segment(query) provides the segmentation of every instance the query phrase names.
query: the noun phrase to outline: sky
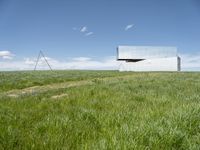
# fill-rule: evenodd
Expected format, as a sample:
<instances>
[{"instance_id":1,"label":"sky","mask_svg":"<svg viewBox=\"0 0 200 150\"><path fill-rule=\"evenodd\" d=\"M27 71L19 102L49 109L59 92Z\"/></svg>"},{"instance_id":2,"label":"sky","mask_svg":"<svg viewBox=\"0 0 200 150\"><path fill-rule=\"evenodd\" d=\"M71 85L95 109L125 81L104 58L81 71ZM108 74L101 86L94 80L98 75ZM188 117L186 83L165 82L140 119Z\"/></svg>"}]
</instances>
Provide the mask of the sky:
<instances>
[{"instance_id":1,"label":"sky","mask_svg":"<svg viewBox=\"0 0 200 150\"><path fill-rule=\"evenodd\" d=\"M118 62L116 62L116 48L118 45L149 46L174 46L178 48L178 52L182 59L182 66L183 70L200 70L200 0L0 0L0 70L29 70L33 69L39 51L42 50L50 64L56 69L118 69ZM39 67L46 67L43 60L41 60Z\"/></svg>"}]
</instances>

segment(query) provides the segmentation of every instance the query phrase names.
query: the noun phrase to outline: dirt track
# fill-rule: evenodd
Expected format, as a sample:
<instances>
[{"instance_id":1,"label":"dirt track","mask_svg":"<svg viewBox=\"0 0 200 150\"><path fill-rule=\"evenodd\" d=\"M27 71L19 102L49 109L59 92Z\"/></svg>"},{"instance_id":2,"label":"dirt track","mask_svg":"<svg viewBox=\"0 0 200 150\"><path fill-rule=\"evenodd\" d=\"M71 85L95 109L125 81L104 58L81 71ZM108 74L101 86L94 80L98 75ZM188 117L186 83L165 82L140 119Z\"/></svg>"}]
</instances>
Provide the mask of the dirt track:
<instances>
[{"instance_id":1,"label":"dirt track","mask_svg":"<svg viewBox=\"0 0 200 150\"><path fill-rule=\"evenodd\" d=\"M97 78L89 80L75 81L66 82L62 83L58 83L46 85L40 86L35 86L22 89L18 89L5 92L0 95L2 95L11 97L16 98L20 96L24 96L29 95L42 93L50 90L59 89L74 87L88 85L96 84L100 82L115 82L119 80L125 79L125 80L129 79L133 77L133 75L128 75L124 76L110 77L101 78Z\"/></svg>"}]
</instances>

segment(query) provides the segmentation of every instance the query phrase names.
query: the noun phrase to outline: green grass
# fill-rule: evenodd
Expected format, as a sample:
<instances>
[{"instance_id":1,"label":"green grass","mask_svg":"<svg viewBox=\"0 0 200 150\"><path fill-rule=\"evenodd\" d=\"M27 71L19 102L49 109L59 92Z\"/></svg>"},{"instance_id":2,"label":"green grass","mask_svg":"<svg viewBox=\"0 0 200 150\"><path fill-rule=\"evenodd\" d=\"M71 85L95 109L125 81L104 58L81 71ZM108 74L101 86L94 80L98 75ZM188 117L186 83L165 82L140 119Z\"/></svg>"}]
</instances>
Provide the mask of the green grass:
<instances>
[{"instance_id":1,"label":"green grass","mask_svg":"<svg viewBox=\"0 0 200 150\"><path fill-rule=\"evenodd\" d=\"M54 72L42 71L37 72L8 72L0 73L0 92L0 149L99 149L188 149L200 149L200 73L161 73L157 72L153 73L122 73L115 71L58 71ZM16 89L20 90L37 85L46 85L50 84L55 87L41 92L23 94L13 97L6 95L10 90ZM93 84L86 84L69 87L58 87L59 83L67 83L73 81L73 83L78 83L82 80L91 81Z\"/></svg>"},{"instance_id":2,"label":"green grass","mask_svg":"<svg viewBox=\"0 0 200 150\"><path fill-rule=\"evenodd\" d=\"M55 83L60 83L70 81L77 81L89 79L99 78L115 76L131 74L126 72L120 74L116 71L20 71L17 72L0 72L0 92L6 91L14 89L22 89L28 87L34 86L38 86Z\"/></svg>"}]
</instances>

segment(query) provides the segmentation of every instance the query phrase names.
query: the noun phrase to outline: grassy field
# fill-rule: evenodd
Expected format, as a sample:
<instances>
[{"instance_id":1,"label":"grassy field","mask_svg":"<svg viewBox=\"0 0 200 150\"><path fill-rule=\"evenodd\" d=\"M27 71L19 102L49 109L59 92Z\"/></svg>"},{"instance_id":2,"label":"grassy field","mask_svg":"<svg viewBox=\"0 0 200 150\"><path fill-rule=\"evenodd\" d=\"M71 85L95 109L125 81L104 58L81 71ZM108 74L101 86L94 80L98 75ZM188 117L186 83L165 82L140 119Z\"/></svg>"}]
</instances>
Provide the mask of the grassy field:
<instances>
[{"instance_id":1,"label":"grassy field","mask_svg":"<svg viewBox=\"0 0 200 150\"><path fill-rule=\"evenodd\" d=\"M196 150L200 149L200 73L141 73L109 71L37 71L35 72L0 72L0 149L85 149L151 149L192 149Z\"/></svg>"}]
</instances>

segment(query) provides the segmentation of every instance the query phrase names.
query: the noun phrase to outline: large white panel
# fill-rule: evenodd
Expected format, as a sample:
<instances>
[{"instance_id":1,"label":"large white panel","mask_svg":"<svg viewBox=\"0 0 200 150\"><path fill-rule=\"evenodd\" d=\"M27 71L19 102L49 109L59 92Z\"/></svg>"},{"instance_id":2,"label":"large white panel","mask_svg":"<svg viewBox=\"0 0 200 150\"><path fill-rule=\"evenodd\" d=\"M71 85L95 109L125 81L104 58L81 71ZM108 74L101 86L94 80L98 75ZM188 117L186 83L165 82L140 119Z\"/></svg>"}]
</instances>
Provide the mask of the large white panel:
<instances>
[{"instance_id":1,"label":"large white panel","mask_svg":"<svg viewBox=\"0 0 200 150\"><path fill-rule=\"evenodd\" d=\"M164 58L150 59L137 62L123 62L120 64L119 71L178 71L178 58L176 57L172 57L168 58Z\"/></svg>"},{"instance_id":2,"label":"large white panel","mask_svg":"<svg viewBox=\"0 0 200 150\"><path fill-rule=\"evenodd\" d=\"M146 59L159 58L176 57L177 57L177 48L175 47L167 47L149 46L119 46L117 50L117 59Z\"/></svg>"}]
</instances>

